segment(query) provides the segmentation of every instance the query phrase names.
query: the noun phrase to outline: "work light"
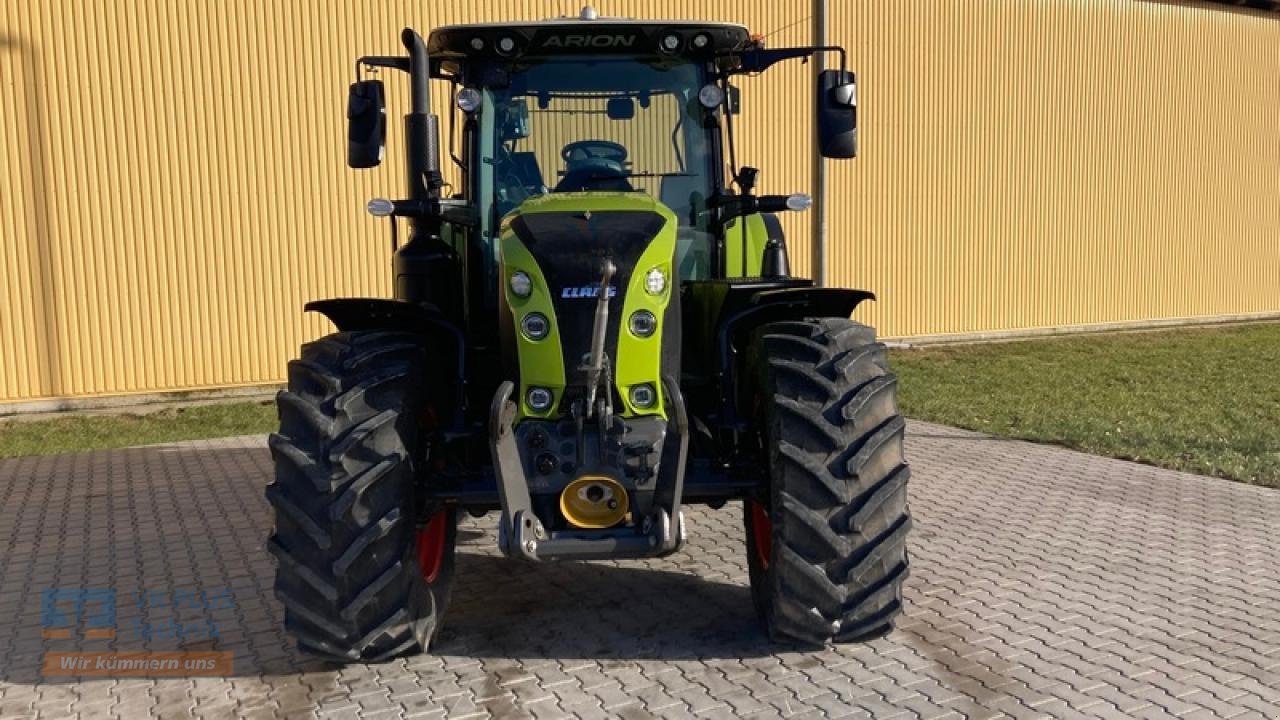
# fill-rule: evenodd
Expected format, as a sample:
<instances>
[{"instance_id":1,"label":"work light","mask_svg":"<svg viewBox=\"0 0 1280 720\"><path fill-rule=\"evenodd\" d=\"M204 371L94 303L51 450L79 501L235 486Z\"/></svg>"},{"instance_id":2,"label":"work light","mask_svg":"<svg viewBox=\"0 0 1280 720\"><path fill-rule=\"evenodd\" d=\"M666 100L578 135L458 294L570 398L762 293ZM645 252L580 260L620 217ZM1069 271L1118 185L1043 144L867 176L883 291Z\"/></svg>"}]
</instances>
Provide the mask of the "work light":
<instances>
[{"instance_id":1,"label":"work light","mask_svg":"<svg viewBox=\"0 0 1280 720\"><path fill-rule=\"evenodd\" d=\"M714 84L709 84L702 87L698 94L699 101L706 109L713 109L721 105L724 99L724 92L720 87Z\"/></svg>"},{"instance_id":2,"label":"work light","mask_svg":"<svg viewBox=\"0 0 1280 720\"><path fill-rule=\"evenodd\" d=\"M458 93L456 99L457 107L464 112L469 114L474 112L480 107L482 98L480 92L473 88L463 88Z\"/></svg>"}]
</instances>

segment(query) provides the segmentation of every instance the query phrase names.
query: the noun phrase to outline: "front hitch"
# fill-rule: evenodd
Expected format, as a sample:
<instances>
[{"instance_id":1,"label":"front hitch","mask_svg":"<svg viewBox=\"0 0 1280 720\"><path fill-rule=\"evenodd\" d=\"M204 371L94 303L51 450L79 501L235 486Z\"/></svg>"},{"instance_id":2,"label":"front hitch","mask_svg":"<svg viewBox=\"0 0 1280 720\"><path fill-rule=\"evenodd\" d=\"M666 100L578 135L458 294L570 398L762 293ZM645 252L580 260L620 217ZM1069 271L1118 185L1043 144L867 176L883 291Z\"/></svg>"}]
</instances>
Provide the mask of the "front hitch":
<instances>
[{"instance_id":1,"label":"front hitch","mask_svg":"<svg viewBox=\"0 0 1280 720\"><path fill-rule=\"evenodd\" d=\"M545 537L545 531L534 513L513 428L517 408L510 398L515 385L510 381L504 381L499 387L491 405L490 420L490 446L493 465L496 474L501 507L498 547L506 556L537 560L537 542Z\"/></svg>"},{"instance_id":2,"label":"front hitch","mask_svg":"<svg viewBox=\"0 0 1280 720\"><path fill-rule=\"evenodd\" d=\"M683 515L679 509L688 443L687 417L676 384L668 379L666 383L676 423L671 424L676 436L666 448L674 467L668 474L669 481L659 494L664 499L632 525L605 529L548 531L535 514L514 426L517 409L512 399L514 383L505 380L499 387L492 401L490 415L490 448L501 504L498 545L504 556L535 561L556 559L579 560L656 557L676 552L685 537Z\"/></svg>"}]
</instances>

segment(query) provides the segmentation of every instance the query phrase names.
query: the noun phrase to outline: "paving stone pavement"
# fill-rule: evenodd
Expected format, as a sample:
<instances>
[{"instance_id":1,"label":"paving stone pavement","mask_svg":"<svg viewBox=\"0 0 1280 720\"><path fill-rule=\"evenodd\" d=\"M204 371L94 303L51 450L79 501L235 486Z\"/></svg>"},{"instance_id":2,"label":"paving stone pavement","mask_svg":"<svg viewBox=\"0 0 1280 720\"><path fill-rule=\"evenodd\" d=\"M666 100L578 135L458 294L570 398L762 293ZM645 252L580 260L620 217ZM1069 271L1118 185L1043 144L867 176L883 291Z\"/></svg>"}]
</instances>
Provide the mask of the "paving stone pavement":
<instances>
[{"instance_id":1,"label":"paving stone pavement","mask_svg":"<svg viewBox=\"0 0 1280 720\"><path fill-rule=\"evenodd\" d=\"M496 557L492 517L463 525L456 587L444 632L434 654L339 670L298 657L280 629L281 608L270 593L274 566L262 545L271 520L262 492L271 470L261 437L0 461L0 717L179 717L464 718L831 717L1280 718L1280 492L911 422L908 445L915 526L905 614L894 634L870 643L809 651L774 647L756 626L750 606L738 507L691 510L688 548L669 560L527 566ZM234 675L224 678L41 678L40 667L46 650L222 650L234 652ZM42 590L52 588L111 588L118 596L115 640L42 637ZM171 607L201 591L215 596L226 587L233 602ZM176 639L170 620L189 628L216 627L216 638L189 630Z\"/></svg>"}]
</instances>

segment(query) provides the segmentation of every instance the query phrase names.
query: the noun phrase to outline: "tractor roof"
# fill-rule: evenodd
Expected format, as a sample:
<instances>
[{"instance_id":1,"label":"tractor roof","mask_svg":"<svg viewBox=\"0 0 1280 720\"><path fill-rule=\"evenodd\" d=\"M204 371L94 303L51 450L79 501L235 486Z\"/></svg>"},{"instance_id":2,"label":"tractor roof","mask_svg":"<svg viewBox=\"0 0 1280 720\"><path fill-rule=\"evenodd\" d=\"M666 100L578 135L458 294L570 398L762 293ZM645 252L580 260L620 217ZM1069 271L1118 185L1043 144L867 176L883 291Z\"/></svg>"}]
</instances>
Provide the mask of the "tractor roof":
<instances>
[{"instance_id":1,"label":"tractor roof","mask_svg":"<svg viewBox=\"0 0 1280 720\"><path fill-rule=\"evenodd\" d=\"M434 29L428 38L428 50L433 58L447 59L482 58L508 58L524 56L552 56L589 53L594 54L626 53L710 58L725 51L745 49L754 43L746 27L737 24L678 20L642 20L626 18L598 17L591 8L585 8L578 18L565 17L520 23L485 23L445 26Z\"/></svg>"}]
</instances>

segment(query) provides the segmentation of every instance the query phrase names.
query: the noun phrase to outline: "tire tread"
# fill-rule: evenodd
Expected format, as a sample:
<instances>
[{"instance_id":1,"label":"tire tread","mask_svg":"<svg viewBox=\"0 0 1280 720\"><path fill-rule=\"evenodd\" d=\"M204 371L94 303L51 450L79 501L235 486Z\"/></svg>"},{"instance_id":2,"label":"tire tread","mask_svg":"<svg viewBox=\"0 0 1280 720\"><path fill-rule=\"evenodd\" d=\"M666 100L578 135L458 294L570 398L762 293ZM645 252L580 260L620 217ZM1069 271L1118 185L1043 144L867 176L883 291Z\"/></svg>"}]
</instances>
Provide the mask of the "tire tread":
<instances>
[{"instance_id":1,"label":"tire tread","mask_svg":"<svg viewBox=\"0 0 1280 720\"><path fill-rule=\"evenodd\" d=\"M303 650L340 662L375 662L427 646L437 627L448 583L430 588L417 570L413 494L417 418L425 353L413 336L395 331L338 332L302 346L302 357L289 364L289 387L277 395L281 429L268 441L275 464L275 479L265 493L276 514L276 526L267 547L277 561L275 592L285 611L285 628Z\"/></svg>"},{"instance_id":2,"label":"tire tread","mask_svg":"<svg viewBox=\"0 0 1280 720\"><path fill-rule=\"evenodd\" d=\"M910 472L901 453L905 424L896 407L896 377L888 370L885 346L875 340L874 330L845 319L827 318L798 322L775 323L760 330L753 346L763 395L771 482L772 558L769 569L752 567L753 591L773 639L808 644L863 640L888 633L902 606L902 585L910 570L905 540L911 526L906 490Z\"/></svg>"}]
</instances>

